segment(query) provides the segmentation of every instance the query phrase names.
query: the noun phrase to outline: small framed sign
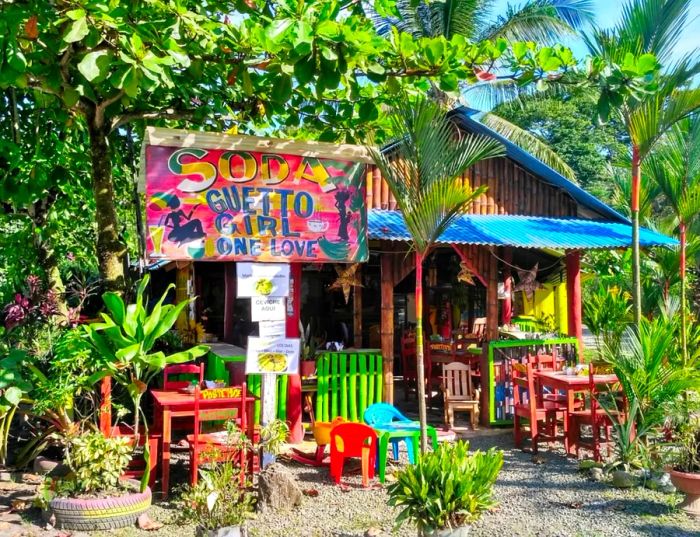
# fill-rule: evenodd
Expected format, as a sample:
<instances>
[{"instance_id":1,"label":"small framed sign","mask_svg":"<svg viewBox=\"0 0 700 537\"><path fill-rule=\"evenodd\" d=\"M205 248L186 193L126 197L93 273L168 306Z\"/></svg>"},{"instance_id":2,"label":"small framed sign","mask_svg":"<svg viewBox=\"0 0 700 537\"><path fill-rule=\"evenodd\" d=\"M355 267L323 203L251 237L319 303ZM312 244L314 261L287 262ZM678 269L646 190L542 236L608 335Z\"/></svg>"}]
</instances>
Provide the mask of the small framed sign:
<instances>
[{"instance_id":1,"label":"small framed sign","mask_svg":"<svg viewBox=\"0 0 700 537\"><path fill-rule=\"evenodd\" d=\"M237 295L240 298L251 297L287 297L289 293L289 265L282 263L259 263L241 262L236 264L237 276Z\"/></svg>"},{"instance_id":2,"label":"small framed sign","mask_svg":"<svg viewBox=\"0 0 700 537\"><path fill-rule=\"evenodd\" d=\"M300 340L296 338L287 338L281 337L277 338L250 337L248 339L246 365L246 374L298 374L299 364Z\"/></svg>"}]
</instances>

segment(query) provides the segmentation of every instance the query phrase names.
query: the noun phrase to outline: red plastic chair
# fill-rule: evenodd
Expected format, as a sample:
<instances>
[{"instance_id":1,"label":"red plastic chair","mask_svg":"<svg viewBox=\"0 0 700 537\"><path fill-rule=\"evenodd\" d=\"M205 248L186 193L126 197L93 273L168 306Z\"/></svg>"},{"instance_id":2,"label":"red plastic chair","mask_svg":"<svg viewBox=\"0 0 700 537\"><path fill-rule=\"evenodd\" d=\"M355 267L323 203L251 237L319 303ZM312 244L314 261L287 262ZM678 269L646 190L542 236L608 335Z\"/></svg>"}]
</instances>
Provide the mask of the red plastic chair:
<instances>
[{"instance_id":1,"label":"red plastic chair","mask_svg":"<svg viewBox=\"0 0 700 537\"><path fill-rule=\"evenodd\" d=\"M220 432L223 428L220 422L230 420L234 420L242 433L246 434L249 439L253 440L254 431L251 423L249 424L246 412L246 404L245 400L247 396L246 384L242 383L241 388L240 404L236 405L232 403L228 408L203 409L201 406L202 396L198 385L195 389L194 398L194 433L186 437L190 447L190 482L193 486L197 483L199 465L208 462L237 461L240 467L240 476L241 484L245 483L245 475L247 450L238 445L227 444L227 438ZM212 422L218 422L218 431L206 431L203 425L209 421L210 429L215 427Z\"/></svg>"},{"instance_id":2,"label":"red plastic chair","mask_svg":"<svg viewBox=\"0 0 700 537\"><path fill-rule=\"evenodd\" d=\"M374 478L376 459L377 436L375 431L367 425L356 423L342 423L332 429L330 435L330 474L336 485L340 483L345 459L349 457L362 457L362 482L364 487L369 486L369 480Z\"/></svg>"},{"instance_id":3,"label":"red plastic chair","mask_svg":"<svg viewBox=\"0 0 700 537\"><path fill-rule=\"evenodd\" d=\"M198 376L198 382L200 386L203 382L204 376L204 365L188 364L178 364L165 367L163 375L163 390L178 390L186 387L190 385L192 381L182 380L170 380L170 377L177 375L194 375Z\"/></svg>"}]
</instances>

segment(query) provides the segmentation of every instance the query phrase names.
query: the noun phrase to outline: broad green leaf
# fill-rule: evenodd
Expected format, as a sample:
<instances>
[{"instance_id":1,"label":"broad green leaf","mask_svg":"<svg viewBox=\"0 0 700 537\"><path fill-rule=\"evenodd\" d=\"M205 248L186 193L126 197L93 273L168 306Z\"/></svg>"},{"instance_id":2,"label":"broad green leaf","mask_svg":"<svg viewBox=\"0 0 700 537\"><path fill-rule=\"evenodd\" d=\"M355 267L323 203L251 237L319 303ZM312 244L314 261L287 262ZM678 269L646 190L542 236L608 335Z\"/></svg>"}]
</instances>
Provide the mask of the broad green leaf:
<instances>
[{"instance_id":1,"label":"broad green leaf","mask_svg":"<svg viewBox=\"0 0 700 537\"><path fill-rule=\"evenodd\" d=\"M23 391L17 387L13 386L6 389L3 395L5 399L11 404L15 406L19 404L22 398Z\"/></svg>"},{"instance_id":2,"label":"broad green leaf","mask_svg":"<svg viewBox=\"0 0 700 537\"><path fill-rule=\"evenodd\" d=\"M272 89L271 96L273 101L280 103L286 103L291 96L292 92L292 85L291 78L286 75L279 75L275 81Z\"/></svg>"},{"instance_id":3,"label":"broad green leaf","mask_svg":"<svg viewBox=\"0 0 700 537\"><path fill-rule=\"evenodd\" d=\"M104 78L108 72L110 64L110 53L106 50L100 50L87 53L78 65L78 69L87 80L92 82L93 80Z\"/></svg>"},{"instance_id":4,"label":"broad green leaf","mask_svg":"<svg viewBox=\"0 0 700 537\"><path fill-rule=\"evenodd\" d=\"M83 17L79 18L72 23L63 38L64 42L71 43L81 41L89 32L87 19L84 15Z\"/></svg>"},{"instance_id":5,"label":"broad green leaf","mask_svg":"<svg viewBox=\"0 0 700 537\"><path fill-rule=\"evenodd\" d=\"M125 316L125 305L123 299L119 294L112 292L105 292L102 297L105 304L109 310L115 323L119 325L123 324Z\"/></svg>"}]
</instances>

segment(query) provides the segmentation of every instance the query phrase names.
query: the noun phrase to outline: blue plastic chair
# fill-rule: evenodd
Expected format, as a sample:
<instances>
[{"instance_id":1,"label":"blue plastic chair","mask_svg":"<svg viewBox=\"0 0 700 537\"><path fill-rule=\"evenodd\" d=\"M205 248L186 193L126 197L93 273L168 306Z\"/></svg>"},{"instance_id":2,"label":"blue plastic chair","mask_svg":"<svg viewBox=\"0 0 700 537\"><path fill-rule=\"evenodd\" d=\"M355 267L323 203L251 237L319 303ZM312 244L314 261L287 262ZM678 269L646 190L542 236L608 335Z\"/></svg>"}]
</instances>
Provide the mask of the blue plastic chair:
<instances>
[{"instance_id":1,"label":"blue plastic chair","mask_svg":"<svg viewBox=\"0 0 700 537\"><path fill-rule=\"evenodd\" d=\"M395 429L405 428L413 426L418 427L418 423L410 419L401 413L397 408L390 404L381 402L370 405L365 411L363 415L364 421L367 425L381 427L385 429L389 429L394 428L392 424L400 425ZM398 461L399 455L399 443L403 440L406 444L410 464L415 464L414 452L411 438L405 438L403 439L391 439L393 459Z\"/></svg>"}]
</instances>

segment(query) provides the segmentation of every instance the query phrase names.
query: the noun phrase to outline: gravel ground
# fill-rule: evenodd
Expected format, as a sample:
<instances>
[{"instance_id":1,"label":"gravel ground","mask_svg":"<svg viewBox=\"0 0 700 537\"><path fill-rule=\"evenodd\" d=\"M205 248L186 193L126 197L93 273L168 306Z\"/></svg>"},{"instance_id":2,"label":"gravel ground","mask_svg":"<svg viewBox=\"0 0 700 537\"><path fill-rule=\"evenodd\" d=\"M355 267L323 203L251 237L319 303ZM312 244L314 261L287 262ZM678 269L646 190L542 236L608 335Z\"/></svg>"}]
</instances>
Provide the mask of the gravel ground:
<instances>
[{"instance_id":1,"label":"gravel ground","mask_svg":"<svg viewBox=\"0 0 700 537\"><path fill-rule=\"evenodd\" d=\"M486 514L472 527L471 536L507 536L568 537L619 536L700 537L700 522L691 520L673 507L681 500L679 495L668 495L643 489L619 490L587 479L577 472L577 461L565 458L562 451L542 450L536 464L530 454L513 448L510 430L485 429L477 432L461 430L460 436L469 439L473 449L497 446L505 451L505 463L494 490L500 505L495 511ZM397 531L392 530L395 511L388 506L385 488L378 485L370 489L362 489L358 474L343 479L349 486L345 491L330 482L327 468L315 468L290 462L285 465L294 473L303 491L317 490L318 496L305 496L301 507L289 513L259 515L250 525L250 536L255 537L271 537L362 536L370 528L401 536L415 536L415 530L407 526ZM166 524L161 530L145 532L130 528L109 533L92 533L93 537L182 537L194 535L194 527L175 524L175 506L168 502L158 502L150 510L151 517ZM57 532L44 531L37 523L38 519L36 509L24 514L23 535L35 537L57 537ZM174 466L173 478L182 480L186 474L183 459ZM439 423L439 416L435 413L430 415L430 422ZM312 451L311 443L303 448Z\"/></svg>"}]
</instances>

